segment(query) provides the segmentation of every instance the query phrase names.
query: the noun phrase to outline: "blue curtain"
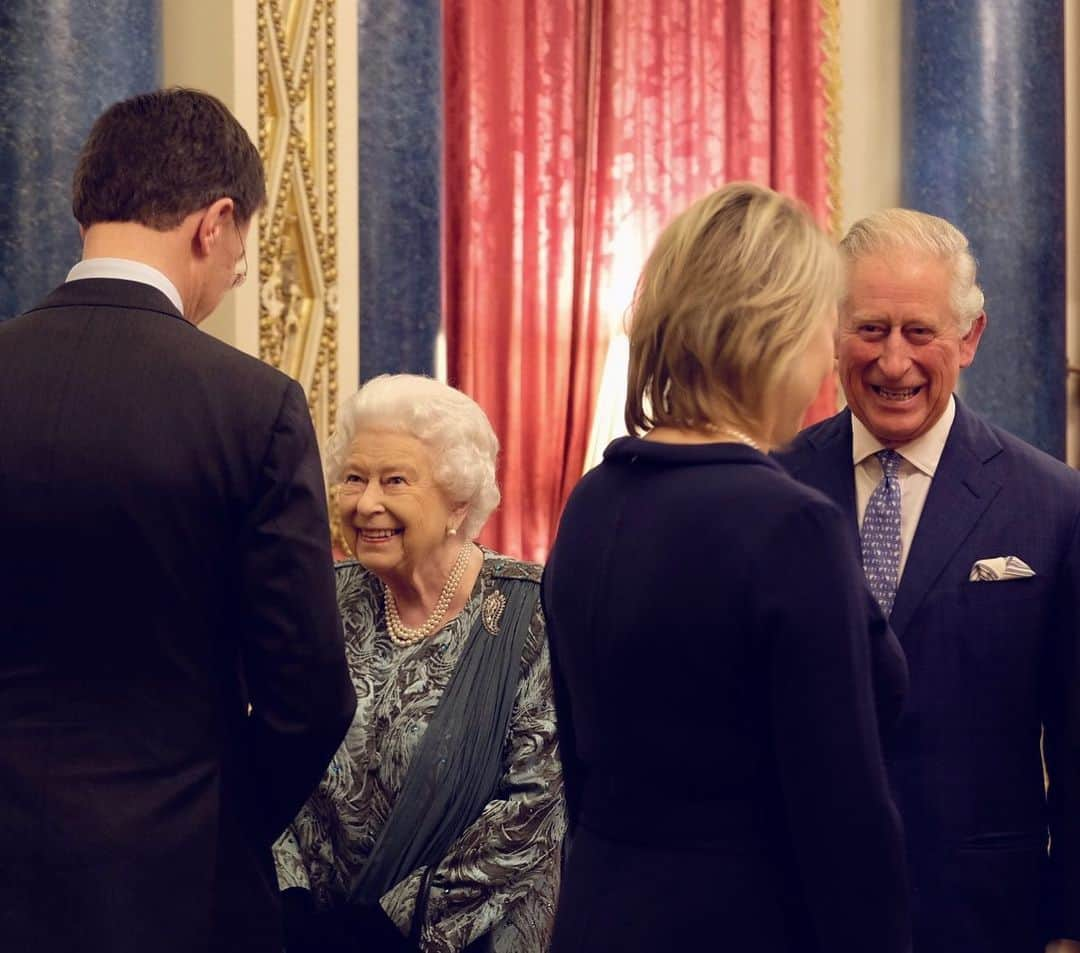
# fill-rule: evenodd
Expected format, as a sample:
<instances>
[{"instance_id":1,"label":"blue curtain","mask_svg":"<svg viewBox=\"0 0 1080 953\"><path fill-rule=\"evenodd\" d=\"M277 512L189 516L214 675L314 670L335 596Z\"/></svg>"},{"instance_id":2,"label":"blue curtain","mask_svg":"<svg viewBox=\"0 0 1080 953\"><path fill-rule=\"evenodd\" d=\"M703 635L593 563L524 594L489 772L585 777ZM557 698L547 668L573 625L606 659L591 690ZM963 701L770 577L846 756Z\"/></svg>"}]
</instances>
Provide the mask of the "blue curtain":
<instances>
[{"instance_id":1,"label":"blue curtain","mask_svg":"<svg viewBox=\"0 0 1080 953\"><path fill-rule=\"evenodd\" d=\"M81 245L70 204L71 179L77 154L94 119L112 102L160 85L160 0L4 0L0 7L0 320L26 310L60 282L79 257Z\"/></svg>"},{"instance_id":2,"label":"blue curtain","mask_svg":"<svg viewBox=\"0 0 1080 953\"><path fill-rule=\"evenodd\" d=\"M360 372L362 381L381 373L409 372L430 374L440 319L440 219L442 116L440 0L361 0L359 7L359 140Z\"/></svg>"},{"instance_id":3,"label":"blue curtain","mask_svg":"<svg viewBox=\"0 0 1080 953\"><path fill-rule=\"evenodd\" d=\"M989 322L973 366L961 374L962 395L972 406L999 425L1059 458L1064 458L1066 417L1064 10L1062 0L967 0L963 4L933 0L905 0L903 23L903 204L947 218L968 235L978 262Z\"/></svg>"}]
</instances>

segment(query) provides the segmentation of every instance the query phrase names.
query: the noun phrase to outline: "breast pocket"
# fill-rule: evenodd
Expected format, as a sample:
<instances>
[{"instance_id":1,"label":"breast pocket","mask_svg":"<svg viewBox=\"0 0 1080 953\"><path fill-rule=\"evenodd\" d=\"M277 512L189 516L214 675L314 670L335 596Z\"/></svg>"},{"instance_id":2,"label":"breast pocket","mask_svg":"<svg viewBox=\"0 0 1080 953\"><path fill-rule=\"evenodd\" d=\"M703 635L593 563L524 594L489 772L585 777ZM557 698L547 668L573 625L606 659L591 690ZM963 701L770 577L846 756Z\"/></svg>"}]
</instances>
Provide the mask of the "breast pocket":
<instances>
[{"instance_id":1,"label":"breast pocket","mask_svg":"<svg viewBox=\"0 0 1080 953\"><path fill-rule=\"evenodd\" d=\"M1048 579L1033 578L996 582L964 583L951 599L943 600L946 623L943 635L953 643L958 654L957 662L962 672L966 672L971 692L992 697L999 703L1028 707L1036 692L1046 630L1052 620L1049 606L1050 586Z\"/></svg>"},{"instance_id":2,"label":"breast pocket","mask_svg":"<svg viewBox=\"0 0 1080 953\"><path fill-rule=\"evenodd\" d=\"M952 605L957 623L975 629L1004 632L1010 631L1019 625L1030 628L1033 623L1041 623L1044 615L1044 609L1049 593L1049 582L1039 577L1031 577L1006 581L988 582L966 582L956 592L953 599L946 601Z\"/></svg>"},{"instance_id":3,"label":"breast pocket","mask_svg":"<svg viewBox=\"0 0 1080 953\"><path fill-rule=\"evenodd\" d=\"M1045 880L1047 861L1045 838L1016 835L987 835L971 840L945 858L941 872L941 900L945 930L958 930L954 943L942 949L1019 951L1043 949L1040 933L1040 885Z\"/></svg>"}]
</instances>

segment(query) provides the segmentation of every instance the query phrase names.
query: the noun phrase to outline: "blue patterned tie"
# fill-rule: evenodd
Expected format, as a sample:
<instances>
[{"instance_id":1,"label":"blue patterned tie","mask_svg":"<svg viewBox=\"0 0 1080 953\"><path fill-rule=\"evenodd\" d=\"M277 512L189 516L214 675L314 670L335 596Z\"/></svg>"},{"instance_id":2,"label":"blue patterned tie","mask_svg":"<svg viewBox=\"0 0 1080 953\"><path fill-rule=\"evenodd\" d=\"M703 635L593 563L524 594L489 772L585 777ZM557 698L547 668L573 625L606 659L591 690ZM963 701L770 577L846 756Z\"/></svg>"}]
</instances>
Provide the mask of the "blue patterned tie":
<instances>
[{"instance_id":1,"label":"blue patterned tie","mask_svg":"<svg viewBox=\"0 0 1080 953\"><path fill-rule=\"evenodd\" d=\"M892 449L883 449L876 454L884 475L868 500L861 531L862 560L865 574L871 590L887 618L891 612L898 584L901 552L901 492L897 474L902 458Z\"/></svg>"}]
</instances>

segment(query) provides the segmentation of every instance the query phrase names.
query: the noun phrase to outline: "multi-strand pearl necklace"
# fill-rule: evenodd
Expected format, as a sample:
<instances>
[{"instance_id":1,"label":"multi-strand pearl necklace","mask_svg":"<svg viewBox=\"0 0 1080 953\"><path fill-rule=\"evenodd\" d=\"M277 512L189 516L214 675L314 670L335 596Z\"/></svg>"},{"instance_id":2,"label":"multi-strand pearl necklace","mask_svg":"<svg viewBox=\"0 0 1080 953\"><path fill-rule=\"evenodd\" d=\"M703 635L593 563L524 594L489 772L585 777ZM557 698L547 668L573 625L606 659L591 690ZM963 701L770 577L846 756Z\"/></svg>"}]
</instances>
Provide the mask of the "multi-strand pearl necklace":
<instances>
[{"instance_id":1,"label":"multi-strand pearl necklace","mask_svg":"<svg viewBox=\"0 0 1080 953\"><path fill-rule=\"evenodd\" d=\"M404 647L418 643L438 629L460 584L469 560L472 548L471 544L466 541L462 546L431 614L420 626L413 628L405 626L401 621L394 596L387 583L383 583L384 606L390 640L396 645Z\"/></svg>"}]
</instances>

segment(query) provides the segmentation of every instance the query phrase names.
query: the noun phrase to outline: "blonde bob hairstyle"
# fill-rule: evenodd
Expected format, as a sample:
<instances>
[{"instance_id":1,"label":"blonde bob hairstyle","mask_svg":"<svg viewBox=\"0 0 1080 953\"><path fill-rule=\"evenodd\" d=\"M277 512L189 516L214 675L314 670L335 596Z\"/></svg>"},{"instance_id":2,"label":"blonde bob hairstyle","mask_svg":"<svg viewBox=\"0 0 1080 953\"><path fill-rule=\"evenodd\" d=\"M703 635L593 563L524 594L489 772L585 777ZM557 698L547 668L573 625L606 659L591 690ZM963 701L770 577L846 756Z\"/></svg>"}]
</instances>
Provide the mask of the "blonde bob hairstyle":
<instances>
[{"instance_id":1,"label":"blonde bob hairstyle","mask_svg":"<svg viewBox=\"0 0 1080 953\"><path fill-rule=\"evenodd\" d=\"M349 451L359 430L365 428L394 431L411 435L424 444L430 455L435 481L452 504L467 504L468 510L460 530L465 539L474 539L501 499L496 482L496 464L499 442L484 411L467 395L447 385L427 377L409 374L380 375L367 382L341 405L326 454L326 472L329 484L336 485L342 481Z\"/></svg>"},{"instance_id":2,"label":"blonde bob hairstyle","mask_svg":"<svg viewBox=\"0 0 1080 953\"><path fill-rule=\"evenodd\" d=\"M630 356L625 421L631 435L660 426L688 428L735 426L757 433L768 424L777 385L803 354L820 320L835 306L842 291L843 264L835 247L800 204L769 189L747 182L734 182L698 200L669 224L655 245L640 275L630 315Z\"/></svg>"}]
</instances>

